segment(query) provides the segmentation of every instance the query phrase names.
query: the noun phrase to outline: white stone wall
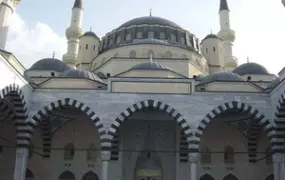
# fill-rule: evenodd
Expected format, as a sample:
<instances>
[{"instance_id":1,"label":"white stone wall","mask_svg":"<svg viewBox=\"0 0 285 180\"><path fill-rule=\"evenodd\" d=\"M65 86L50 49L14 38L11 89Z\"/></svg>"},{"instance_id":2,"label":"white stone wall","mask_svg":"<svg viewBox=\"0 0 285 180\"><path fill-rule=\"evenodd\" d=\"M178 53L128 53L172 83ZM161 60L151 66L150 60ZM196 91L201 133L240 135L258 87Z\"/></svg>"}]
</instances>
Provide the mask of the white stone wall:
<instances>
[{"instance_id":1,"label":"white stone wall","mask_svg":"<svg viewBox=\"0 0 285 180\"><path fill-rule=\"evenodd\" d=\"M1 90L7 86L14 84L20 87L23 92L25 96L25 100L28 102L29 98L30 99L32 91L32 88L20 73L17 72L6 60L1 54L0 57L0 66L2 77L0 83L0 88ZM27 104L28 106L30 105L28 104Z\"/></svg>"}]
</instances>

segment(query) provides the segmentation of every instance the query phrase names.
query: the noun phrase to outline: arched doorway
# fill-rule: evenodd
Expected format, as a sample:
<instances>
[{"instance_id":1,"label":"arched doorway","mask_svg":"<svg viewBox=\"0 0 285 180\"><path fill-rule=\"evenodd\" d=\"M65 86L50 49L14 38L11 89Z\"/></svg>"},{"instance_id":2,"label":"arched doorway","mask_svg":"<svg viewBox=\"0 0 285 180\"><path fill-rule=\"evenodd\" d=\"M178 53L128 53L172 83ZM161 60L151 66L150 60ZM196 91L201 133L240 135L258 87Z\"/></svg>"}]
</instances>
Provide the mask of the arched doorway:
<instances>
[{"instance_id":1,"label":"arched doorway","mask_svg":"<svg viewBox=\"0 0 285 180\"><path fill-rule=\"evenodd\" d=\"M40 172L44 171L51 172L56 172L57 168L56 164L63 164L68 170L71 164L84 163L81 160L81 154L86 158L88 153L90 144L94 144L95 149L92 149L92 156L88 156L87 160L82 166L94 167L99 170L101 167L101 156L100 156L102 136L105 134L105 130L100 120L93 110L87 106L85 104L69 98L53 102L42 108L33 116L35 131L32 140L33 144L37 147L38 154L45 158L44 161L48 161L52 165L42 167L37 165L43 160L39 155L30 160L29 167L32 167L34 172ZM58 174L51 174L51 179L55 179L58 178Z\"/></svg>"},{"instance_id":2,"label":"arched doorway","mask_svg":"<svg viewBox=\"0 0 285 180\"><path fill-rule=\"evenodd\" d=\"M150 127L151 127L151 123L148 124L148 129L143 147L144 152L140 152L139 156L137 159L135 173L135 180L162 180L162 168L161 159L156 152L151 149L156 146L153 143L152 138L156 138L155 137L150 135L152 131Z\"/></svg>"},{"instance_id":3,"label":"arched doorway","mask_svg":"<svg viewBox=\"0 0 285 180\"><path fill-rule=\"evenodd\" d=\"M203 171L204 167L208 167L212 165L217 165L216 171L223 175L226 169L231 169L235 166L242 166L246 163L264 163L265 165L266 156L264 152L267 147L271 147L272 142L272 138L274 135L273 125L262 113L247 104L233 101L224 104L217 107L205 116L198 128L200 130L197 134L197 139L200 139L200 147L202 171ZM241 174L240 173L240 178L245 179L251 177L257 178L266 176L268 172L272 172L272 165L268 163L267 171L264 169L260 170L262 166L251 166L249 170ZM261 131L265 129L265 132Z\"/></svg>"},{"instance_id":4,"label":"arched doorway","mask_svg":"<svg viewBox=\"0 0 285 180\"><path fill-rule=\"evenodd\" d=\"M75 180L75 177L73 173L69 171L64 171L66 172L62 172L59 177L59 180Z\"/></svg>"},{"instance_id":5,"label":"arched doorway","mask_svg":"<svg viewBox=\"0 0 285 180\"><path fill-rule=\"evenodd\" d=\"M122 178L126 180L150 180L175 179L178 172L176 169L178 163L187 163L188 159L188 150L189 146L188 141L191 135L189 125L179 112L165 103L154 100L145 100L132 105L120 114L115 120L108 132L109 137L108 141L112 143L108 146L112 148L112 154L119 154L116 160L122 158Z\"/></svg>"},{"instance_id":6,"label":"arched doorway","mask_svg":"<svg viewBox=\"0 0 285 180\"><path fill-rule=\"evenodd\" d=\"M207 174L206 174L202 176L199 180L215 180L211 175Z\"/></svg>"},{"instance_id":7,"label":"arched doorway","mask_svg":"<svg viewBox=\"0 0 285 180\"><path fill-rule=\"evenodd\" d=\"M239 179L234 176L235 175L230 174L226 176L222 179L225 180L237 180Z\"/></svg>"},{"instance_id":8,"label":"arched doorway","mask_svg":"<svg viewBox=\"0 0 285 180\"><path fill-rule=\"evenodd\" d=\"M98 176L97 175L97 174L92 171L88 171L90 172L85 173L82 179L83 180L99 180Z\"/></svg>"}]
</instances>

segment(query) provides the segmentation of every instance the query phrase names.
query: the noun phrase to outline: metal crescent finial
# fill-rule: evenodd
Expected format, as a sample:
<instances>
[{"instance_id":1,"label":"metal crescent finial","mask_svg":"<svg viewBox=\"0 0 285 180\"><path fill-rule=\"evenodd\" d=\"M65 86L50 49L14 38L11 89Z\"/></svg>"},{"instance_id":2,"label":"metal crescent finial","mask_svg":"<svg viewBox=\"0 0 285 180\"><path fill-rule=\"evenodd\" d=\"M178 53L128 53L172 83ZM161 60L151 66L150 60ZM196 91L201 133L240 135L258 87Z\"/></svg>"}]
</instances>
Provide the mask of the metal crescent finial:
<instances>
[{"instance_id":1,"label":"metal crescent finial","mask_svg":"<svg viewBox=\"0 0 285 180\"><path fill-rule=\"evenodd\" d=\"M149 16L152 17L152 7L150 10Z\"/></svg>"}]
</instances>

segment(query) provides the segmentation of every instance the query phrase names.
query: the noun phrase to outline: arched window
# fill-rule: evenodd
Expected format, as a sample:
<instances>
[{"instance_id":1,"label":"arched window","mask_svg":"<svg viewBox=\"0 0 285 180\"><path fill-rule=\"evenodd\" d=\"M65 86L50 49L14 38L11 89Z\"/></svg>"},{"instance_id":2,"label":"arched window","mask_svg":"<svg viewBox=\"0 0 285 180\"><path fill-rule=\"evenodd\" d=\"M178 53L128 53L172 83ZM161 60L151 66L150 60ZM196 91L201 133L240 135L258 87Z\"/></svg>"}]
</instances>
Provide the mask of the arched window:
<instances>
[{"instance_id":1,"label":"arched window","mask_svg":"<svg viewBox=\"0 0 285 180\"><path fill-rule=\"evenodd\" d=\"M149 33L148 31L148 38L150 39L154 38L154 32L150 31Z\"/></svg>"},{"instance_id":2,"label":"arched window","mask_svg":"<svg viewBox=\"0 0 285 180\"><path fill-rule=\"evenodd\" d=\"M208 53L208 48L206 48L206 53Z\"/></svg>"},{"instance_id":3,"label":"arched window","mask_svg":"<svg viewBox=\"0 0 285 180\"><path fill-rule=\"evenodd\" d=\"M203 175L199 180L214 180L214 179L211 175L207 174Z\"/></svg>"},{"instance_id":4,"label":"arched window","mask_svg":"<svg viewBox=\"0 0 285 180\"><path fill-rule=\"evenodd\" d=\"M118 36L116 40L116 42L118 45L121 41L121 36Z\"/></svg>"},{"instance_id":5,"label":"arched window","mask_svg":"<svg viewBox=\"0 0 285 180\"><path fill-rule=\"evenodd\" d=\"M113 38L109 39L109 45L110 47L113 43L113 39L111 39Z\"/></svg>"},{"instance_id":6,"label":"arched window","mask_svg":"<svg viewBox=\"0 0 285 180\"><path fill-rule=\"evenodd\" d=\"M225 180L238 180L234 175L230 174L226 176L222 179Z\"/></svg>"},{"instance_id":7,"label":"arched window","mask_svg":"<svg viewBox=\"0 0 285 180\"><path fill-rule=\"evenodd\" d=\"M185 38L183 37L181 37L180 42L181 44L185 45Z\"/></svg>"},{"instance_id":8,"label":"arched window","mask_svg":"<svg viewBox=\"0 0 285 180\"><path fill-rule=\"evenodd\" d=\"M271 174L267 176L265 180L274 180L274 176L275 175Z\"/></svg>"},{"instance_id":9,"label":"arched window","mask_svg":"<svg viewBox=\"0 0 285 180\"><path fill-rule=\"evenodd\" d=\"M97 174L92 171L88 171L90 172L85 173L82 179L83 180L99 180L98 176L97 175Z\"/></svg>"},{"instance_id":10,"label":"arched window","mask_svg":"<svg viewBox=\"0 0 285 180\"><path fill-rule=\"evenodd\" d=\"M165 39L165 33L164 32L160 32L160 37L159 35L160 39Z\"/></svg>"},{"instance_id":11,"label":"arched window","mask_svg":"<svg viewBox=\"0 0 285 180\"><path fill-rule=\"evenodd\" d=\"M231 146L227 146L226 148L225 146L224 158L224 162L229 164L233 164L235 160L234 155L234 150Z\"/></svg>"},{"instance_id":12,"label":"arched window","mask_svg":"<svg viewBox=\"0 0 285 180\"><path fill-rule=\"evenodd\" d=\"M86 157L88 161L96 161L97 157L97 149L95 144L94 143L90 144L90 145L87 151L87 157Z\"/></svg>"},{"instance_id":13,"label":"arched window","mask_svg":"<svg viewBox=\"0 0 285 180\"><path fill-rule=\"evenodd\" d=\"M171 34L171 42L176 42L176 36L173 34Z\"/></svg>"},{"instance_id":14,"label":"arched window","mask_svg":"<svg viewBox=\"0 0 285 180\"><path fill-rule=\"evenodd\" d=\"M86 47L86 51L88 48L88 45L87 43L85 49Z\"/></svg>"},{"instance_id":15,"label":"arched window","mask_svg":"<svg viewBox=\"0 0 285 180\"><path fill-rule=\"evenodd\" d=\"M201 149L201 163L205 164L210 163L211 163L211 152L209 148L207 147L205 147Z\"/></svg>"},{"instance_id":16,"label":"arched window","mask_svg":"<svg viewBox=\"0 0 285 180\"><path fill-rule=\"evenodd\" d=\"M154 58L154 54L153 50L149 50L148 53L148 57L149 59L152 55L152 58Z\"/></svg>"},{"instance_id":17,"label":"arched window","mask_svg":"<svg viewBox=\"0 0 285 180\"><path fill-rule=\"evenodd\" d=\"M93 46L93 51L97 50L96 49L96 46L94 44Z\"/></svg>"},{"instance_id":18,"label":"arched window","mask_svg":"<svg viewBox=\"0 0 285 180\"><path fill-rule=\"evenodd\" d=\"M131 39L131 33L128 33L126 36L126 41L130 41Z\"/></svg>"},{"instance_id":19,"label":"arched window","mask_svg":"<svg viewBox=\"0 0 285 180\"><path fill-rule=\"evenodd\" d=\"M138 39L144 38L143 37L142 32L137 32L136 37Z\"/></svg>"},{"instance_id":20,"label":"arched window","mask_svg":"<svg viewBox=\"0 0 285 180\"><path fill-rule=\"evenodd\" d=\"M69 171L64 171L66 172L61 173L59 177L59 180L75 180L75 177L73 173Z\"/></svg>"},{"instance_id":21,"label":"arched window","mask_svg":"<svg viewBox=\"0 0 285 180\"><path fill-rule=\"evenodd\" d=\"M214 46L213 49L214 53L216 50L216 48Z\"/></svg>"},{"instance_id":22,"label":"arched window","mask_svg":"<svg viewBox=\"0 0 285 180\"><path fill-rule=\"evenodd\" d=\"M132 50L130 53L130 58L135 58L136 56L136 51Z\"/></svg>"},{"instance_id":23,"label":"arched window","mask_svg":"<svg viewBox=\"0 0 285 180\"><path fill-rule=\"evenodd\" d=\"M272 164L272 156L271 149L270 148L266 148L265 153L266 159L266 163L267 165Z\"/></svg>"},{"instance_id":24,"label":"arched window","mask_svg":"<svg viewBox=\"0 0 285 180\"><path fill-rule=\"evenodd\" d=\"M29 152L28 157L31 158L33 157L34 149L34 144L32 143L30 143L29 148Z\"/></svg>"},{"instance_id":25,"label":"arched window","mask_svg":"<svg viewBox=\"0 0 285 180\"><path fill-rule=\"evenodd\" d=\"M34 178L34 174L33 176L32 170L31 172L28 168L26 171L26 180L33 180Z\"/></svg>"},{"instance_id":26,"label":"arched window","mask_svg":"<svg viewBox=\"0 0 285 180\"><path fill-rule=\"evenodd\" d=\"M72 143L68 143L64 148L64 160L72 160L74 157L75 152L75 148L73 144Z\"/></svg>"}]
</instances>

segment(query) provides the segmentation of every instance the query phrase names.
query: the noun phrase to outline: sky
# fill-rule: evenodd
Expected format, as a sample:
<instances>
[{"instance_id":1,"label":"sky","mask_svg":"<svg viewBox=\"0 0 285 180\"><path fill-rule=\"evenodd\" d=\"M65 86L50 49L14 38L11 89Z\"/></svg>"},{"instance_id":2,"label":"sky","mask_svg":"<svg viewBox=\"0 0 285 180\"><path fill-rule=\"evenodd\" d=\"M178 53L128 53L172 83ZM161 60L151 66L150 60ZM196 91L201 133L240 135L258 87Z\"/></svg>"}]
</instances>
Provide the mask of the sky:
<instances>
[{"instance_id":1,"label":"sky","mask_svg":"<svg viewBox=\"0 0 285 180\"><path fill-rule=\"evenodd\" d=\"M123 23L134 18L144 16L148 16L151 8L152 10L152 15L169 19L194 34L201 40L208 34L212 32L216 34L219 30L219 18L218 14L219 4L219 0L140 0L84 0L83 30L88 32L91 28L100 38ZM249 61L258 63L266 67L270 73L277 74L285 65L285 9L280 0L227 0L230 8L231 27L236 33L236 41L234 42L233 53L239 60L239 64L246 63L248 56ZM61 59L67 48L67 41L65 37L65 29L70 26L71 12L74 0L22 0L18 6L11 20L6 49L14 53L18 60L27 68L40 59L52 56L55 50L55 57Z\"/></svg>"}]
</instances>

